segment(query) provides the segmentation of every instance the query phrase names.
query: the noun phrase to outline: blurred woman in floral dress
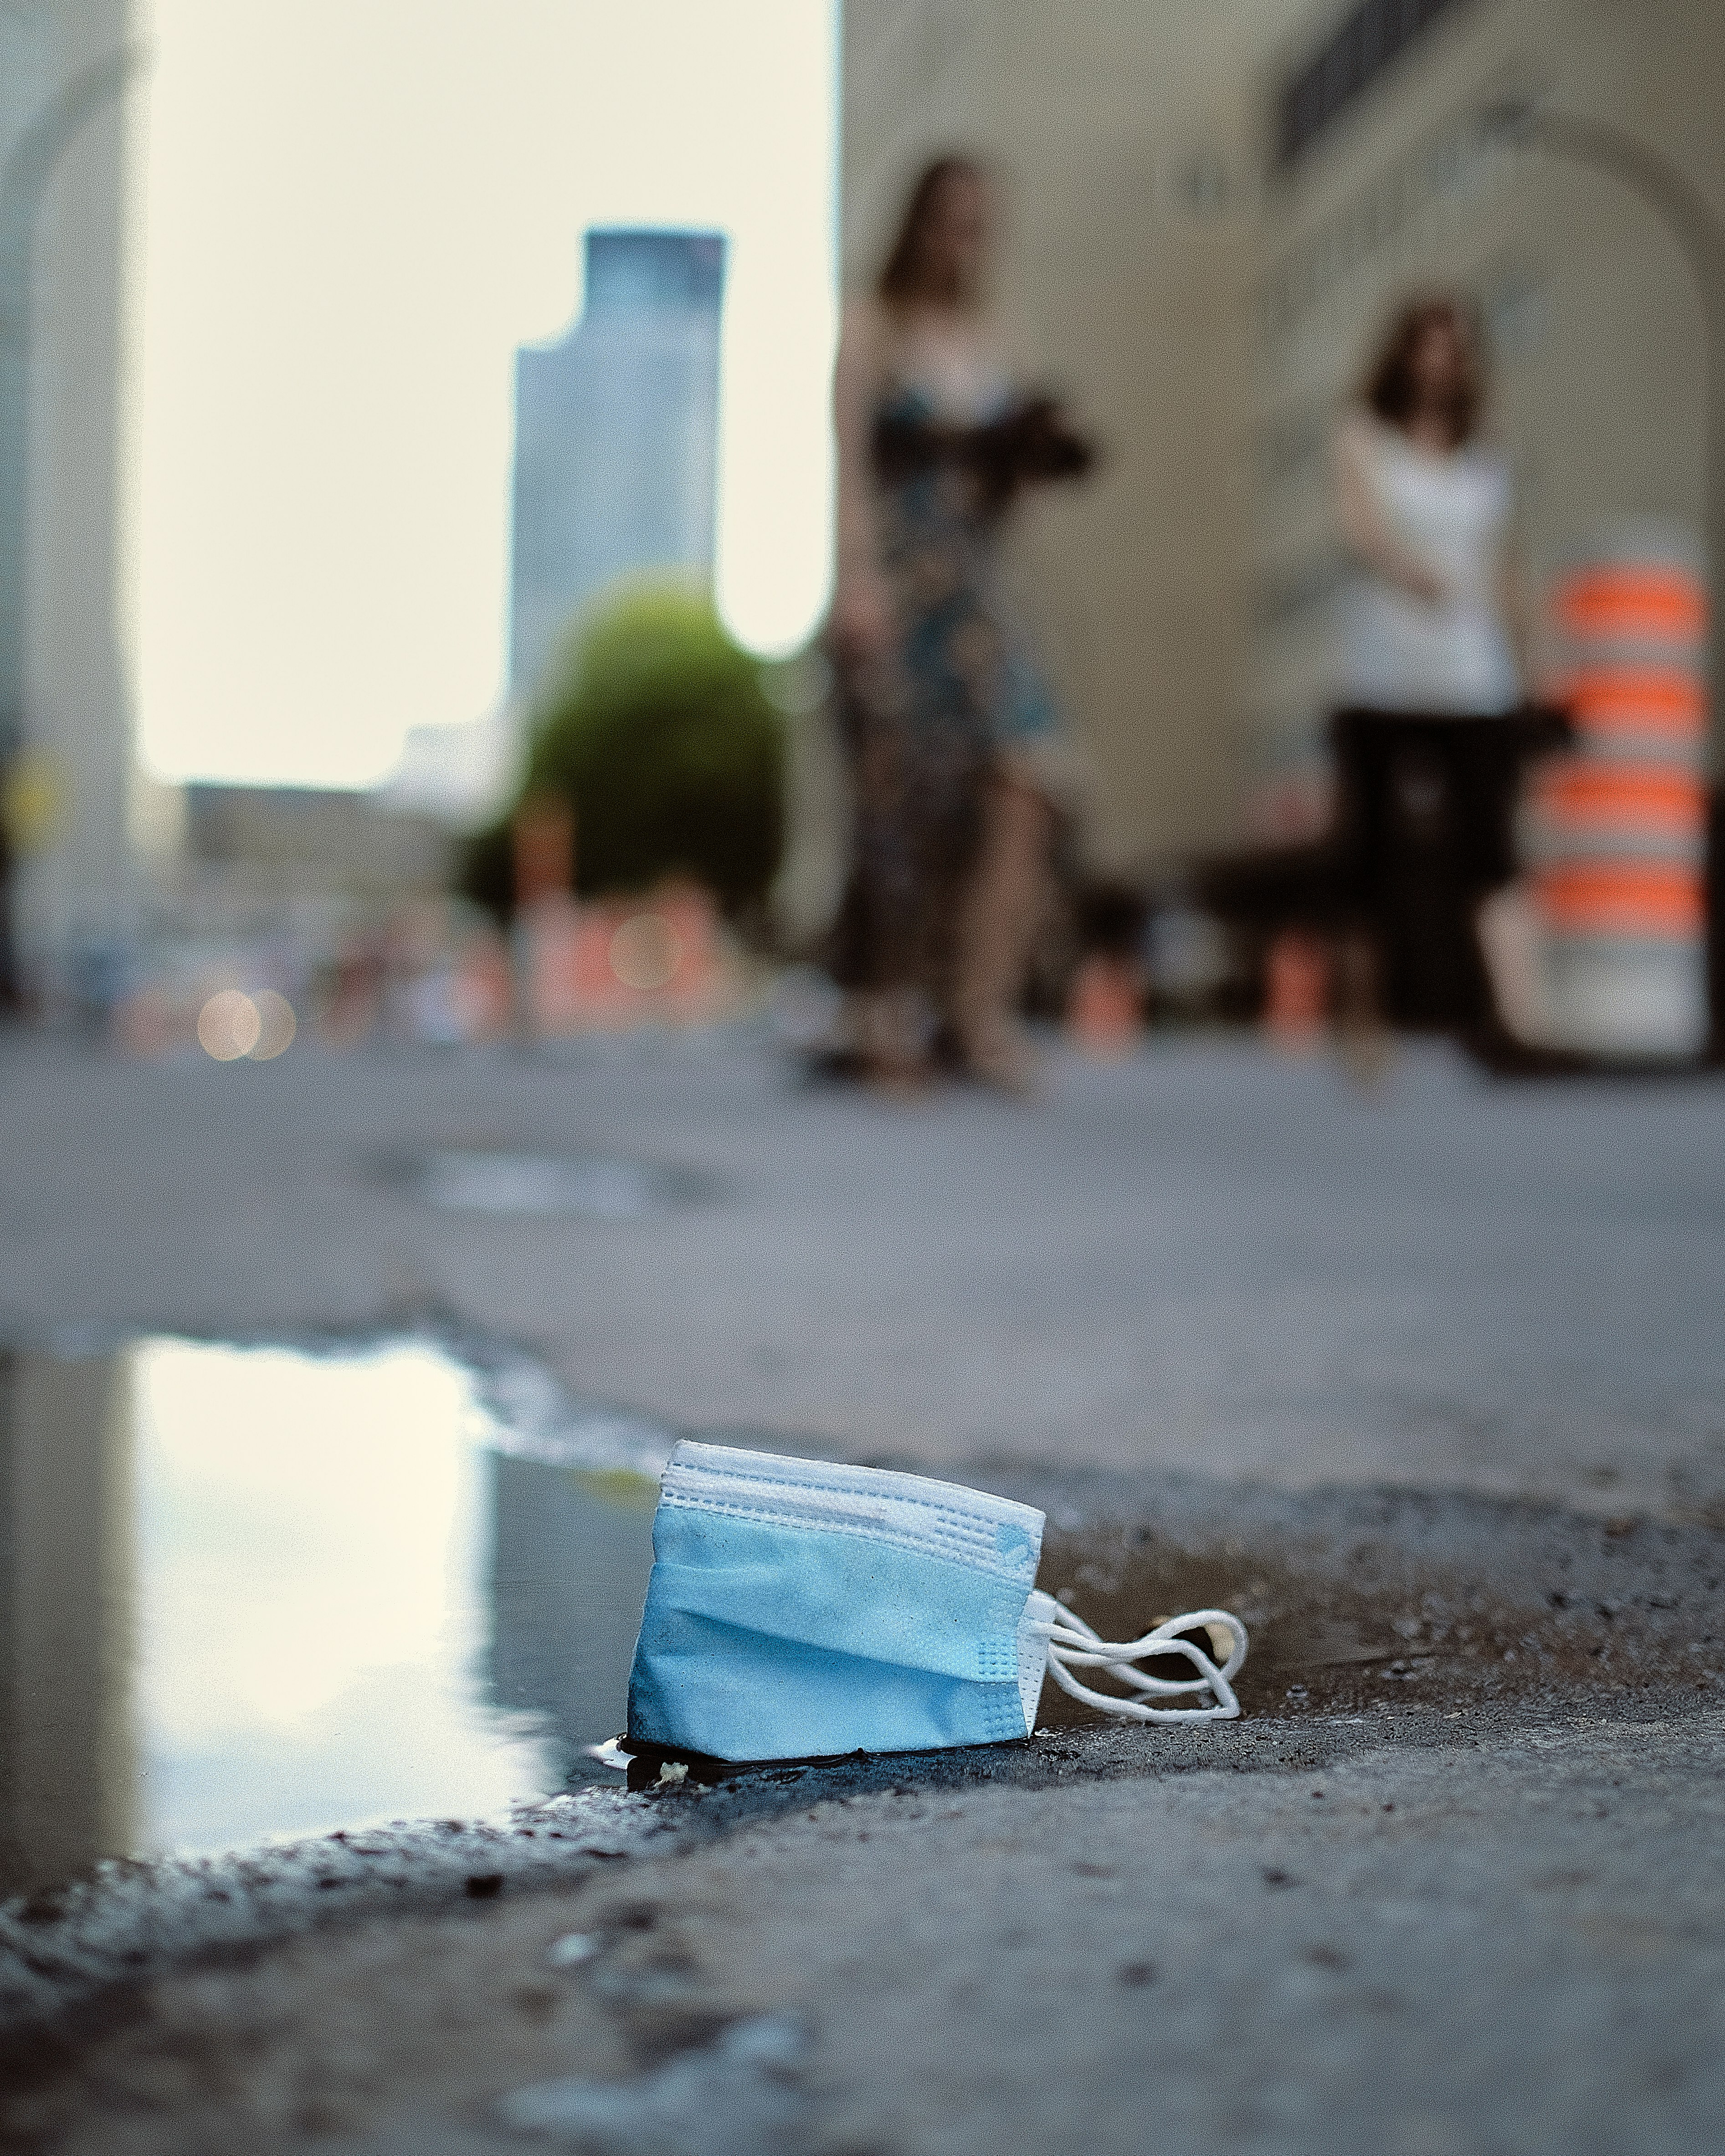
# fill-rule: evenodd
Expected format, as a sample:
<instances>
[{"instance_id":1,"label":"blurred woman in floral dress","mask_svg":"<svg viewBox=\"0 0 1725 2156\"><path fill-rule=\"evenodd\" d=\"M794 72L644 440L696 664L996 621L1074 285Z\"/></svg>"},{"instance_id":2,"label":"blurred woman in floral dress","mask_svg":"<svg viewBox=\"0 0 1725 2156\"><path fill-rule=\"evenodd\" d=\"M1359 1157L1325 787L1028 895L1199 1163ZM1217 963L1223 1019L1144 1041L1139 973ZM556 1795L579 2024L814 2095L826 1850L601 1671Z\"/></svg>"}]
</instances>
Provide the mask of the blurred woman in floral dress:
<instances>
[{"instance_id":1,"label":"blurred woman in floral dress","mask_svg":"<svg viewBox=\"0 0 1725 2156\"><path fill-rule=\"evenodd\" d=\"M855 798L855 860L834 939L834 972L849 994L849 1046L870 1078L893 1087L926 1079L937 1031L970 1075L1015 1090L1027 1085L1031 1063L1015 1014L1041 902L1053 808L1040 772L1055 727L1053 708L1002 593L999 547L1007 512L1026 485L1082 474L1092 456L1051 399L1016 386L999 352L986 300L993 208L984 174L968 159L942 157L918 179L873 293L847 309L834 388L839 456L837 576L830 634Z\"/></svg>"}]
</instances>

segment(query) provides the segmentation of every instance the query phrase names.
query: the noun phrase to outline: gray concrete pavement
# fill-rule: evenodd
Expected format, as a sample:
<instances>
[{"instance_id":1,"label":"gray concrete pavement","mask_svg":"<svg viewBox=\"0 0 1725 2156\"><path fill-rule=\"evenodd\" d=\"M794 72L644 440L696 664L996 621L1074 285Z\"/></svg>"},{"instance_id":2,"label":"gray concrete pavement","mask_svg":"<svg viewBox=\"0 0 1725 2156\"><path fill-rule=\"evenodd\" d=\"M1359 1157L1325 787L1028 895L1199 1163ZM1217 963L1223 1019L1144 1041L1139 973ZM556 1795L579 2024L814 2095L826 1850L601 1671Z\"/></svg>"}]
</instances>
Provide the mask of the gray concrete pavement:
<instances>
[{"instance_id":1,"label":"gray concrete pavement","mask_svg":"<svg viewBox=\"0 0 1725 2156\"><path fill-rule=\"evenodd\" d=\"M1375 1092L1238 1043L1170 1043L1115 1067L1058 1061L1040 1107L954 1096L913 1110L799 1087L762 1045L738 1037L481 1055L299 1054L266 1069L133 1065L42 1040L0 1046L0 1333L46 1341L69 1327L254 1332L372 1327L415 1315L539 1348L573 1389L697 1427L737 1428L974 1474L1050 1507L1049 1562L1096 1619L1226 1598L1255 1625L1245 1722L1188 1732L1055 1726L1027 1747L551 1806L559 1845L425 1827L369 1856L334 1843L198 1872L145 1873L0 1920L1 1991L39 2066L0 2123L0 2141L46 2152L455 2156L540 2146L854 2156L1034 2156L1064 2146L1183 2156L1689 2156L1725 2142L1725 1085L1502 1088L1439 1049L1405 1053ZM442 1142L602 1151L681 1163L711 1178L706 1203L639 1221L489 1220L431 1211L392 1172L401 1149ZM779 2063L751 2068L723 2049L764 2020ZM526 2088L560 2132L528 2135L500 2104ZM547 1948L573 1931L595 1951L557 1969ZM495 1892L463 1889L480 1845ZM39 2010L77 2003L51 2046Z\"/></svg>"},{"instance_id":2,"label":"gray concrete pavement","mask_svg":"<svg viewBox=\"0 0 1725 2156\"><path fill-rule=\"evenodd\" d=\"M1109 1732L933 1763L757 1778L722 1790L636 1799L634 1835L592 1799L546 1808L569 1835L562 1883L547 1887L544 1855L481 1858L501 1889L485 1899L361 1892L359 1913L256 1954L206 1956L90 2018L39 2078L13 2068L7 2145L93 2156L499 2156L546 2145L651 2156L995 2156L1078 2148L1117 2156L1698 2156L1717 2147L1725 2115L1725 1713L1670 1702L1627 1717L1406 1712L1303 1729L1269 1717L1199 1733ZM722 2035L768 2020L800 2041L763 2089L723 2072ZM134 1904L129 1939L195 1923L211 1889L257 1893L269 1863L187 1882L177 1913ZM508 2122L526 2091L541 2115L605 2118L604 2131L521 2134ZM305 1864L350 1885L373 1853L359 1837ZM632 1861L598 1862L583 1843L636 1851ZM572 1933L591 1950L577 1962L550 1952Z\"/></svg>"},{"instance_id":3,"label":"gray concrete pavement","mask_svg":"<svg viewBox=\"0 0 1725 2156\"><path fill-rule=\"evenodd\" d=\"M17 1337L85 1322L214 1330L362 1326L424 1308L542 1348L572 1386L692 1425L758 1427L937 1463L990 1455L1259 1476L1290 1483L1394 1481L1695 1517L1725 1500L1725 1083L1560 1088L1493 1086L1440 1047L1404 1051L1382 1087L1362 1094L1323 1060L1290 1065L1245 1044L1170 1044L1113 1067L1059 1060L1040 1107L961 1094L911 1109L796 1086L782 1062L744 1040L696 1036L543 1053L292 1055L273 1066L140 1065L28 1039L0 1048L0 1325ZM434 1214L387 1178L390 1150L439 1142L596 1149L685 1163L715 1178L711 1203L639 1221L491 1220Z\"/></svg>"}]
</instances>

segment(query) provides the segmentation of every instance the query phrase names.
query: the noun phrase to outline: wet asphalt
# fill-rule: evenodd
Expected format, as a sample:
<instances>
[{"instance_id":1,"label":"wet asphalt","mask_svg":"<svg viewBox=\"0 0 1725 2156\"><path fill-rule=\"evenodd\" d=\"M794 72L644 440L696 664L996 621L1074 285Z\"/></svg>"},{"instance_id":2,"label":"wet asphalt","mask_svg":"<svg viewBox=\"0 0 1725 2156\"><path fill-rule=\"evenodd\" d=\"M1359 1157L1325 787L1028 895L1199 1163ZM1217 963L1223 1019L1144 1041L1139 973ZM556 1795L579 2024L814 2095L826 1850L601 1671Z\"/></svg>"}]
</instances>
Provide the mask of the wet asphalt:
<instances>
[{"instance_id":1,"label":"wet asphalt","mask_svg":"<svg viewBox=\"0 0 1725 2156\"><path fill-rule=\"evenodd\" d=\"M18 1345L146 1329L276 1333L421 1323L534 1349L572 1389L677 1424L957 1474L1045 1506L1051 1525L1040 1578L1103 1630L1219 1599L1253 1628L1236 1725L1105 1730L1055 1699L1029 1746L561 1799L501 1822L416 1822L209 1863L121 1867L0 1914L1 2146L90 2151L628 2149L1351 2151L1692 2151L1725 2140L1725 1086L1492 1086L1439 1050L1411 1052L1367 1096L1322 1060L1287 1065L1240 1043L1170 1043L1112 1068L1060 1064L1038 1108L961 1096L916 1112L798 1088L766 1043L738 1037L530 1055L295 1056L259 1071L131 1065L63 1042L0 1047L0 1330ZM703 1178L700 1200L630 1221L439 1215L386 1168L408 1146L598 1148Z\"/></svg>"}]
</instances>

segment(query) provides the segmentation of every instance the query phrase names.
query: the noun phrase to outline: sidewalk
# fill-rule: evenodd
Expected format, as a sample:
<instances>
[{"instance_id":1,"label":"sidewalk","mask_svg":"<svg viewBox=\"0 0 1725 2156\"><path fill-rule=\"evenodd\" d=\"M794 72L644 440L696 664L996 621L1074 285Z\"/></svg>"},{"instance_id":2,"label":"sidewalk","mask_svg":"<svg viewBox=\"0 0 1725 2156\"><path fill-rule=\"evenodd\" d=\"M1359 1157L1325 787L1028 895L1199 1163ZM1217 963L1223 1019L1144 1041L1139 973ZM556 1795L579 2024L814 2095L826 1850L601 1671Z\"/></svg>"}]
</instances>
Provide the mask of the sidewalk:
<instances>
[{"instance_id":1,"label":"sidewalk","mask_svg":"<svg viewBox=\"0 0 1725 2156\"><path fill-rule=\"evenodd\" d=\"M19 1343L116 1328L281 1334L424 1320L538 1348L576 1389L697 1428L747 1430L1008 1485L1050 1511L1050 1552L1094 1615L1215 1578L1255 1625L1245 1720L1182 1731L1057 1723L1025 1746L547 1803L501 1829L438 1822L115 1881L0 1919L12 1996L58 1987L85 2005L56 2048L35 2034L0 2139L65 2156L496 2156L538 2147L683 2156L1700 2156L1725 2135L1725 1086L1497 1088L1436 1049L1407 1052L1377 1094L1240 1043L1159 1044L1120 1066L1057 1062L1043 1106L954 1096L913 1110L798 1086L764 1049L724 1037L484 1057L300 1055L260 1070L131 1065L40 1040L0 1048L0 1330ZM646 1158L706 1178L701 1201L634 1220L513 1219L436 1212L402 1180L403 1152L443 1144Z\"/></svg>"},{"instance_id":2,"label":"sidewalk","mask_svg":"<svg viewBox=\"0 0 1725 2156\"><path fill-rule=\"evenodd\" d=\"M752 1428L931 1465L991 1458L1262 1477L1293 1486L1382 1481L1546 1499L1604 1513L1703 1514L1725 1501L1725 1085L1493 1086L1440 1047L1405 1051L1378 1092L1358 1093L1323 1059L1291 1065L1245 1043L1158 1045L1119 1066L1058 1060L1042 1106L957 1094L909 1109L798 1085L765 1049L724 1035L473 1055L300 1052L270 1065L136 1065L28 1038L0 1045L0 1332L37 1338L77 1324L224 1332L369 1327L424 1312L540 1349L577 1390L694 1426ZM389 1178L392 1155L436 1143L619 1155L683 1165L712 1179L711 1199L639 1220L520 1219L436 1213Z\"/></svg>"}]
</instances>

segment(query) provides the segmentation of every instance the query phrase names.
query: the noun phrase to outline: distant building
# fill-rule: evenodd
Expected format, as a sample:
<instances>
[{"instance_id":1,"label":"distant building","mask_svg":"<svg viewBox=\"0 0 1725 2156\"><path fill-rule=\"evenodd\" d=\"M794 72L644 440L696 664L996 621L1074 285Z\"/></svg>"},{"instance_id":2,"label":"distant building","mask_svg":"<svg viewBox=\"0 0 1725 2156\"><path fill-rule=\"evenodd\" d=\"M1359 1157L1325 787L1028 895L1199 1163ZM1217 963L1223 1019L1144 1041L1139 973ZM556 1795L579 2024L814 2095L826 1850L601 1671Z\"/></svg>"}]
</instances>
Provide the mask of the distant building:
<instances>
[{"instance_id":1,"label":"distant building","mask_svg":"<svg viewBox=\"0 0 1725 2156\"><path fill-rule=\"evenodd\" d=\"M0 764L19 754L44 808L15 879L15 927L28 978L50 990L87 951L125 941L136 911L131 711L121 647L124 345L127 166L124 95L142 71L132 0L22 0L0 9Z\"/></svg>"},{"instance_id":2,"label":"distant building","mask_svg":"<svg viewBox=\"0 0 1725 2156\"><path fill-rule=\"evenodd\" d=\"M726 242L718 233L607 229L586 235L586 303L578 326L554 346L522 350L517 356L511 687L516 698L530 696L571 613L621 575L657 569L709 577L713 557L719 346Z\"/></svg>"},{"instance_id":3,"label":"distant building","mask_svg":"<svg viewBox=\"0 0 1725 2156\"><path fill-rule=\"evenodd\" d=\"M446 886L451 867L449 832L429 815L412 814L382 797L345 789L194 782L184 787L183 861L208 897L218 888L234 901L265 910L307 896L390 899L435 892Z\"/></svg>"}]
</instances>

